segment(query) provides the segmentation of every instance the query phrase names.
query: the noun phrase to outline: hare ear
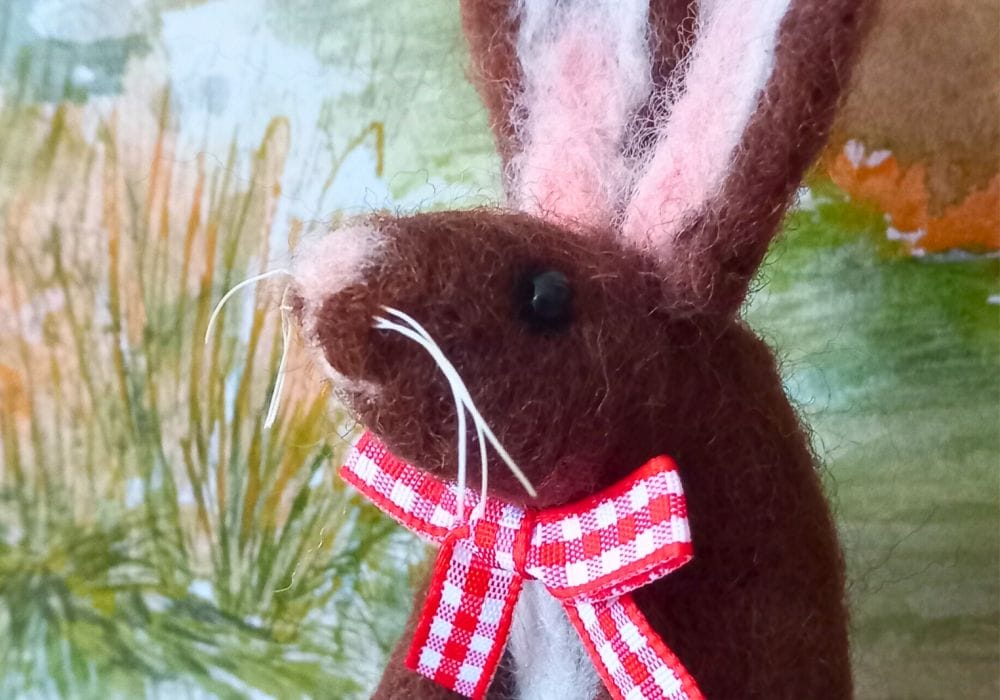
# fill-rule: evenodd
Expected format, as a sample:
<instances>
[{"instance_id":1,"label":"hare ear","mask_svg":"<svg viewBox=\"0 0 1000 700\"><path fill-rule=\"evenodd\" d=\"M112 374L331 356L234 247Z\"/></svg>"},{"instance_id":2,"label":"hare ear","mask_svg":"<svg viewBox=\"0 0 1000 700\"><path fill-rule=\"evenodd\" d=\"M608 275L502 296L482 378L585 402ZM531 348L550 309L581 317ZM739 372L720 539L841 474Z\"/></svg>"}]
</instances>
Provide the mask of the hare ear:
<instances>
[{"instance_id":1,"label":"hare ear","mask_svg":"<svg viewBox=\"0 0 1000 700\"><path fill-rule=\"evenodd\" d=\"M838 98L853 61L871 3L866 0L700 0L693 50L677 83L684 87L658 123L656 140L635 183L622 225L623 236L661 256L679 295L699 308L732 314L738 308L797 185L827 135Z\"/></svg>"},{"instance_id":2,"label":"hare ear","mask_svg":"<svg viewBox=\"0 0 1000 700\"><path fill-rule=\"evenodd\" d=\"M504 165L505 185L512 206L554 221L609 227L628 186L628 171L623 146L627 125L650 95L649 0L522 0L511 2L492 0L462 0L463 23L472 52L474 78L489 111Z\"/></svg>"}]
</instances>

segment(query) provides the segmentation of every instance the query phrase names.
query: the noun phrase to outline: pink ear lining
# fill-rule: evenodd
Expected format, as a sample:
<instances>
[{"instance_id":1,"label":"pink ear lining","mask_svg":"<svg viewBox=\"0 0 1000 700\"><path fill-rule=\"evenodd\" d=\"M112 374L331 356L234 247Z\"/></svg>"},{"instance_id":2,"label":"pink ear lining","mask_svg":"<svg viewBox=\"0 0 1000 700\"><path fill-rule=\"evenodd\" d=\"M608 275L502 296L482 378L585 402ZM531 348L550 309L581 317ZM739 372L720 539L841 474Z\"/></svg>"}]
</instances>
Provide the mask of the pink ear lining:
<instances>
[{"instance_id":1,"label":"pink ear lining","mask_svg":"<svg viewBox=\"0 0 1000 700\"><path fill-rule=\"evenodd\" d=\"M788 9L791 0L716 0L702 19L697 42L685 76L685 91L675 102L644 172L637 183L625 217L623 235L641 244L667 250L686 215L699 209L723 182L735 151L773 68L773 57L780 23Z\"/></svg>"},{"instance_id":2,"label":"pink ear lining","mask_svg":"<svg viewBox=\"0 0 1000 700\"><path fill-rule=\"evenodd\" d=\"M616 74L610 52L597 48L608 45L600 36L585 32L572 31L552 48L549 64L541 69L553 78L551 85L539 86L530 107L531 119L527 141L530 145L519 163L517 190L522 208L539 216L575 220L591 225L606 222L610 219L614 199L613 188L620 178L623 167L619 147L621 120L628 107L626 97L615 80Z\"/></svg>"},{"instance_id":3,"label":"pink ear lining","mask_svg":"<svg viewBox=\"0 0 1000 700\"><path fill-rule=\"evenodd\" d=\"M518 49L526 85L521 99L527 118L520 126L523 150L512 162L514 205L521 209L555 221L572 221L588 226L609 224L626 185L627 173L622 148L624 125L639 101L645 98L648 90L648 58L645 45L646 11L642 2L585 4L562 10L557 3L542 10L529 0L525 12L533 17L523 23L544 27L540 30L524 29Z\"/></svg>"},{"instance_id":4,"label":"pink ear lining","mask_svg":"<svg viewBox=\"0 0 1000 700\"><path fill-rule=\"evenodd\" d=\"M631 186L631 199L624 208L623 234L637 243L666 251L687 215L700 209L724 182L735 151L771 73L779 26L792 0L717 0L700 3L701 16L697 42L687 63L683 94L674 102L647 162L639 164L639 175L623 155L624 127L636 107L646 98L649 85L647 46L648 8L644 2L609 3L599 0L564 10L560 4L525 0L523 26L530 26L517 46L524 74L523 110L528 116L519 128L523 150L511 162L513 205L547 219L598 227L614 221Z\"/></svg>"}]
</instances>

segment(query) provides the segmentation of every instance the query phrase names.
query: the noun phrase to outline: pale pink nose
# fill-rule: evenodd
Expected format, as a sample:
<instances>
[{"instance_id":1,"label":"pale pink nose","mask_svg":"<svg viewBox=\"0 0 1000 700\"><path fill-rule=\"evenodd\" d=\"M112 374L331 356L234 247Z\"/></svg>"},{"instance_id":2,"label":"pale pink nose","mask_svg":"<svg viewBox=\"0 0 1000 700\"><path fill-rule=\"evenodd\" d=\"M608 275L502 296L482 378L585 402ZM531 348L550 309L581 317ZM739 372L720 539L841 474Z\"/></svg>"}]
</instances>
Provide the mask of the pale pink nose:
<instances>
[{"instance_id":1,"label":"pale pink nose","mask_svg":"<svg viewBox=\"0 0 1000 700\"><path fill-rule=\"evenodd\" d=\"M301 301L305 317L311 316L323 301L345 288L362 280L364 272L373 259L378 247L379 236L377 230L367 223L356 223L319 236L304 239L295 250L291 268L294 290Z\"/></svg>"},{"instance_id":2,"label":"pale pink nose","mask_svg":"<svg viewBox=\"0 0 1000 700\"><path fill-rule=\"evenodd\" d=\"M290 271L293 275L291 305L303 338L307 344L317 349L325 367L336 382L343 383L358 377L364 366L375 303L365 289L360 294L342 293L346 289L357 286L369 276L385 240L373 223L366 221L353 223L320 236L304 239L294 253Z\"/></svg>"}]
</instances>

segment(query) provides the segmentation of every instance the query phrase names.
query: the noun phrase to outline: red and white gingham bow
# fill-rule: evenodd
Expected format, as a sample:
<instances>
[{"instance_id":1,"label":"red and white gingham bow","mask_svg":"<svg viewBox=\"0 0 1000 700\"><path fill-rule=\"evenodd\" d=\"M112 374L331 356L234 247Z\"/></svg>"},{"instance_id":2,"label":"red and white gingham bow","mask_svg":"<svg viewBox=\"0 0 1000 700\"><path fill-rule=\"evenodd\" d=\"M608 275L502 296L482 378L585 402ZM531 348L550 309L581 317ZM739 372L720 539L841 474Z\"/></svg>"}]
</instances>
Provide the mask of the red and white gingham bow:
<instances>
[{"instance_id":1,"label":"red and white gingham bow","mask_svg":"<svg viewBox=\"0 0 1000 700\"><path fill-rule=\"evenodd\" d=\"M568 506L533 512L489 497L480 516L467 523L457 518L457 486L444 482L392 456L374 436L366 432L354 447L340 475L375 505L418 534L441 545L424 606L405 664L411 669L462 695L482 699L493 677L507 639L513 612L524 578L537 579L560 600L612 697L629 700L652 699L691 700L703 698L694 680L650 626L629 593L689 562L692 552L684 495L675 465L668 457L656 457L607 490ZM479 498L469 493L474 511Z\"/></svg>"}]
</instances>

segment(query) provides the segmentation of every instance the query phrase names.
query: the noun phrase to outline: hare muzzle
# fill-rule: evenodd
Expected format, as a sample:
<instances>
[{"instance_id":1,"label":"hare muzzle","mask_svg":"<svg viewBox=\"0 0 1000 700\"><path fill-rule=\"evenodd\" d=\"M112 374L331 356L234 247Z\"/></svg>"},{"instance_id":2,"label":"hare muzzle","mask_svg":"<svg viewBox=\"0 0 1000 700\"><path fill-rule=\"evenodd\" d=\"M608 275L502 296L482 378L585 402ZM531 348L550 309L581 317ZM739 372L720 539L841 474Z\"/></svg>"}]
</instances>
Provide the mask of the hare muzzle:
<instances>
[{"instance_id":1,"label":"hare muzzle","mask_svg":"<svg viewBox=\"0 0 1000 700\"><path fill-rule=\"evenodd\" d=\"M368 293L363 290L366 273L372 268L377 258L381 236L375 226L363 221L340 228L320 237L304 241L296 252L292 269L292 307L307 342L324 348L321 356L328 366L324 368L337 384L347 388L358 380L363 369L364 347L376 309Z\"/></svg>"}]
</instances>

